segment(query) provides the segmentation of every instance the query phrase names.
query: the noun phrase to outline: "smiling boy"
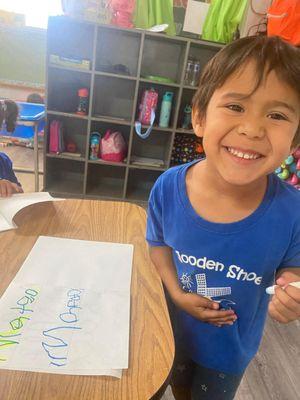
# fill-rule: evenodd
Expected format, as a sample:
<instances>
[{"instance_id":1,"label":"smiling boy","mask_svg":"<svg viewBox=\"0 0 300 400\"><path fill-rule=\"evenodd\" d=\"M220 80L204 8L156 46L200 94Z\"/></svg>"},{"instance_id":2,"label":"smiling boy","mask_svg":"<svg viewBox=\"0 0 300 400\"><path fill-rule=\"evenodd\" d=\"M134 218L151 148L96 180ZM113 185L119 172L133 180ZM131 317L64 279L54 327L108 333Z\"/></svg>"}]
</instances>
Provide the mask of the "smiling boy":
<instances>
[{"instance_id":1,"label":"smiling boy","mask_svg":"<svg viewBox=\"0 0 300 400\"><path fill-rule=\"evenodd\" d=\"M277 178L273 172L300 142L300 50L275 37L247 37L234 42L222 49L205 67L193 103L193 126L195 134L202 138L206 159L171 168L158 179L152 190L149 201L147 236L151 258L175 306L173 321L176 346L176 353L172 379L173 391L176 399L233 399L244 372L259 347L268 308L271 317L284 324L300 317L300 290L287 284L300 279L300 192ZM275 281L279 286L270 302L265 289Z\"/></svg>"}]
</instances>

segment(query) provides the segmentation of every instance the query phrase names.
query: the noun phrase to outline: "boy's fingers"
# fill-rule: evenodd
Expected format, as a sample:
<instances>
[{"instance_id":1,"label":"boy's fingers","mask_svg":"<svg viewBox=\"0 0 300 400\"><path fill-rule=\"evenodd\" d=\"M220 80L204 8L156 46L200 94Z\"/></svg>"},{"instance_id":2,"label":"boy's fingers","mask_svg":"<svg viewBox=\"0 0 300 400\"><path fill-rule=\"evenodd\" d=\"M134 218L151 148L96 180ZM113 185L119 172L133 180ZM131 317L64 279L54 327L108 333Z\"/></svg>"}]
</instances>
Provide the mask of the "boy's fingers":
<instances>
[{"instance_id":1,"label":"boy's fingers","mask_svg":"<svg viewBox=\"0 0 300 400\"><path fill-rule=\"evenodd\" d=\"M219 304L209 299L202 296L197 295L196 306L202 307L214 310L218 310L219 308Z\"/></svg>"},{"instance_id":2,"label":"boy's fingers","mask_svg":"<svg viewBox=\"0 0 300 400\"><path fill-rule=\"evenodd\" d=\"M10 184L8 181L6 184L7 195L9 198L12 194L13 190L13 184Z\"/></svg>"},{"instance_id":3,"label":"boy's fingers","mask_svg":"<svg viewBox=\"0 0 300 400\"><path fill-rule=\"evenodd\" d=\"M5 181L1 186L1 196L3 197L7 197L7 189Z\"/></svg>"},{"instance_id":4,"label":"boy's fingers","mask_svg":"<svg viewBox=\"0 0 300 400\"><path fill-rule=\"evenodd\" d=\"M288 294L290 298L291 298L298 303L300 303L300 289L291 285L288 284L285 288L284 291L287 295Z\"/></svg>"},{"instance_id":5,"label":"boy's fingers","mask_svg":"<svg viewBox=\"0 0 300 400\"><path fill-rule=\"evenodd\" d=\"M269 303L269 313L272 318L278 322L280 322L286 324L290 322L290 320L283 315L279 313L277 309L275 308L274 303L273 305L271 301L271 303Z\"/></svg>"},{"instance_id":6,"label":"boy's fingers","mask_svg":"<svg viewBox=\"0 0 300 400\"><path fill-rule=\"evenodd\" d=\"M276 308L289 311L293 313L296 313L299 317L300 315L300 290L297 288L291 286L284 289L280 288L282 287L277 287L275 290L275 294L272 298L271 302L273 303Z\"/></svg>"},{"instance_id":7,"label":"boy's fingers","mask_svg":"<svg viewBox=\"0 0 300 400\"><path fill-rule=\"evenodd\" d=\"M232 310L217 311L213 310L206 309L200 312L203 319L208 320L220 320L231 319L235 316L236 318L234 311Z\"/></svg>"}]
</instances>

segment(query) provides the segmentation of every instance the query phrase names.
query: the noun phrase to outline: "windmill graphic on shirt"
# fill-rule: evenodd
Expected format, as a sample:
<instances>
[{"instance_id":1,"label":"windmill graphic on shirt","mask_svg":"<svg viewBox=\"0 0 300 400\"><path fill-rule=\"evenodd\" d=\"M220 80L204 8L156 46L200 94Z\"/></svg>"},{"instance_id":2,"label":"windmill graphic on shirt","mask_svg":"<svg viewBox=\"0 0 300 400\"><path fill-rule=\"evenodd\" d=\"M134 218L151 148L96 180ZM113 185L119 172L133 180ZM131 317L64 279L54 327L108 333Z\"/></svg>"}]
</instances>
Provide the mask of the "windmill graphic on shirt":
<instances>
[{"instance_id":1,"label":"windmill graphic on shirt","mask_svg":"<svg viewBox=\"0 0 300 400\"><path fill-rule=\"evenodd\" d=\"M231 287L207 287L206 277L205 274L196 274L195 276L197 284L197 294L198 294L202 296L213 298L211 297L220 297L226 295L230 295L231 293Z\"/></svg>"}]
</instances>

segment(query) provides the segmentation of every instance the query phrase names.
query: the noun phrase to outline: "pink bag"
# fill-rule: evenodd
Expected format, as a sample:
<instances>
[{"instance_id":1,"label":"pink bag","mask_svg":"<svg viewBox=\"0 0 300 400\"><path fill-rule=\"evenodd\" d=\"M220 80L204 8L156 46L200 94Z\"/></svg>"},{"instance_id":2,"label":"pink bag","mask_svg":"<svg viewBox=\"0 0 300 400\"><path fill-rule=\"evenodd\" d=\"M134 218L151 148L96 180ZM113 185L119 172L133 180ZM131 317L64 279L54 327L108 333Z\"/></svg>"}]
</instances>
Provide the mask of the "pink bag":
<instances>
[{"instance_id":1,"label":"pink bag","mask_svg":"<svg viewBox=\"0 0 300 400\"><path fill-rule=\"evenodd\" d=\"M111 24L126 28L133 28L132 18L135 7L135 0L109 0L108 4L109 8L112 13L112 15Z\"/></svg>"},{"instance_id":2,"label":"pink bag","mask_svg":"<svg viewBox=\"0 0 300 400\"><path fill-rule=\"evenodd\" d=\"M49 152L58 154L64 151L63 134L62 124L61 121L53 120L50 124L50 128L49 147Z\"/></svg>"},{"instance_id":3,"label":"pink bag","mask_svg":"<svg viewBox=\"0 0 300 400\"><path fill-rule=\"evenodd\" d=\"M145 90L143 93L141 102L139 106L139 115L138 119L142 124L146 125L150 125L151 123L151 115L152 109L154 113L155 111L157 106L158 100L158 93L152 88L149 90Z\"/></svg>"},{"instance_id":4,"label":"pink bag","mask_svg":"<svg viewBox=\"0 0 300 400\"><path fill-rule=\"evenodd\" d=\"M127 154L127 145L121 133L117 131L114 132L110 129L106 131L105 136L101 139L100 154L102 159L106 161L121 162L123 161Z\"/></svg>"}]
</instances>

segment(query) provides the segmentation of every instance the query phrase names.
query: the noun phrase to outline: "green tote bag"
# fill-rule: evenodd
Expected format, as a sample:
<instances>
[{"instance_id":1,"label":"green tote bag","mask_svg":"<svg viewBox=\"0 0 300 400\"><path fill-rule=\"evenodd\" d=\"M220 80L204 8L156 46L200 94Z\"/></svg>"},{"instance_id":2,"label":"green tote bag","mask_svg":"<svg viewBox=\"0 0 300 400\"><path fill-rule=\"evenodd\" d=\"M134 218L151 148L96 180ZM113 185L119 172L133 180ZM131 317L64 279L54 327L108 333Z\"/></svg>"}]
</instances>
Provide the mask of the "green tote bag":
<instances>
[{"instance_id":1,"label":"green tote bag","mask_svg":"<svg viewBox=\"0 0 300 400\"><path fill-rule=\"evenodd\" d=\"M228 43L232 41L233 35L242 19L247 4L247 0L212 0L204 25L202 33L202 39L218 42L224 43Z\"/></svg>"}]
</instances>

